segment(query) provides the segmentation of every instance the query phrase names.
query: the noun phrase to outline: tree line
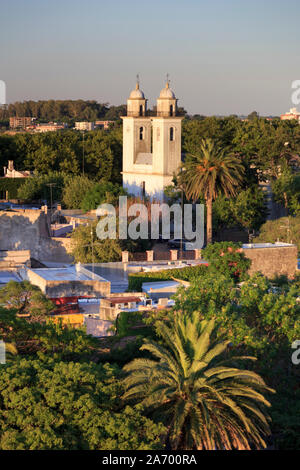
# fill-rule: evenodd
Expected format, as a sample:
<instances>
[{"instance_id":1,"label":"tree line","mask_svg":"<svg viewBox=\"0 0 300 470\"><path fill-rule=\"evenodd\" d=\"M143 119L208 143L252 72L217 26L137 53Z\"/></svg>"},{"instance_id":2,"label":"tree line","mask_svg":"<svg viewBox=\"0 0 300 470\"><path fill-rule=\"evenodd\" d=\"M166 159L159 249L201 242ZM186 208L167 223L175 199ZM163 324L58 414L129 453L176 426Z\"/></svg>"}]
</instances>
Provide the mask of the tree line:
<instances>
[{"instance_id":1,"label":"tree line","mask_svg":"<svg viewBox=\"0 0 300 470\"><path fill-rule=\"evenodd\" d=\"M71 175L75 175L84 174L98 180L104 180L118 182L122 181L120 176L122 161L122 129L117 126L110 131L101 130L86 132L84 136L79 132L70 130L63 132L52 132L37 134L21 133L13 136L7 135L0 135L0 164L2 168L7 165L8 160L14 160L14 168L20 171L27 169L40 175L44 175L54 171L62 172Z\"/></svg>"},{"instance_id":2,"label":"tree line","mask_svg":"<svg viewBox=\"0 0 300 470\"><path fill-rule=\"evenodd\" d=\"M125 105L114 106L107 103L100 103L95 100L51 100L42 100L36 101L30 100L21 102L17 102L9 104L5 107L0 108L0 121L4 121L9 119L9 117L17 116L22 117L24 116L33 117L40 121L61 121L65 122L85 120L89 121L102 120L116 120L127 111Z\"/></svg>"}]
</instances>

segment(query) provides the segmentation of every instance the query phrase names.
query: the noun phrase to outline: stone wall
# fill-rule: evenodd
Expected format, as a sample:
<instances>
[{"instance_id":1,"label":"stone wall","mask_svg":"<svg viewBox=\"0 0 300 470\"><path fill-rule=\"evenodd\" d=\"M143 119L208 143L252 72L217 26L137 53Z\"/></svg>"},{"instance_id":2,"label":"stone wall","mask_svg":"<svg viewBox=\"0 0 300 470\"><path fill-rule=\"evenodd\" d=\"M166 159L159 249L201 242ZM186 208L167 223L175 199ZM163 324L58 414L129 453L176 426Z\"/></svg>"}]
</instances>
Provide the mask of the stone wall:
<instances>
[{"instance_id":1,"label":"stone wall","mask_svg":"<svg viewBox=\"0 0 300 470\"><path fill-rule=\"evenodd\" d=\"M64 238L51 238L49 230L49 215L42 210L19 209L8 211L0 211L0 250L30 250L31 257L41 261L72 262L73 258L69 253L71 240Z\"/></svg>"},{"instance_id":2,"label":"stone wall","mask_svg":"<svg viewBox=\"0 0 300 470\"><path fill-rule=\"evenodd\" d=\"M288 246L278 246L266 247L256 248L258 247L244 249L245 256L252 260L249 272L250 275L258 271L262 272L266 276L271 278L277 275L287 275L290 279L294 276L297 269L298 250L296 245L292 245Z\"/></svg>"}]
</instances>

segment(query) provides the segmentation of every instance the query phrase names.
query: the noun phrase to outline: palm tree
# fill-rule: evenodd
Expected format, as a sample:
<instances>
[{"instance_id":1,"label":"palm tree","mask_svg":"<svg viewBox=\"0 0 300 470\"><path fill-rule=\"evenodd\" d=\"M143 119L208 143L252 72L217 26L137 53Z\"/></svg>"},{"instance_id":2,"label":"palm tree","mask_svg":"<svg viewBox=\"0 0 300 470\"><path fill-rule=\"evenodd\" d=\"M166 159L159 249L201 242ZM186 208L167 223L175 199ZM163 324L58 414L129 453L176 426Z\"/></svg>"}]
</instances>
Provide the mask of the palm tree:
<instances>
[{"instance_id":1,"label":"palm tree","mask_svg":"<svg viewBox=\"0 0 300 470\"><path fill-rule=\"evenodd\" d=\"M196 313L190 316L184 315L176 319L171 328L162 322L159 328L160 334L167 347L146 339L141 349L153 355L155 359L137 358L123 368L127 374L124 379L125 391L123 399L142 403L148 412L165 423L168 428L168 438L173 449L245 449L266 447L265 438L270 432L267 416L264 409L271 405L264 397L263 392L273 392L255 372L234 367L233 361L243 359L256 359L247 357L238 357L225 361L224 354L229 342L217 337L214 321L200 321Z\"/></svg>"},{"instance_id":2,"label":"palm tree","mask_svg":"<svg viewBox=\"0 0 300 470\"><path fill-rule=\"evenodd\" d=\"M239 158L231 154L227 153L225 149L221 149L212 139L203 139L200 144L199 154L195 155L188 155L178 178L185 189L187 198L193 200L193 202L197 201L202 194L205 199L207 210L207 243L212 243L212 204L218 195L222 193L228 197L236 195L236 191L238 186L242 180L244 168Z\"/></svg>"}]
</instances>

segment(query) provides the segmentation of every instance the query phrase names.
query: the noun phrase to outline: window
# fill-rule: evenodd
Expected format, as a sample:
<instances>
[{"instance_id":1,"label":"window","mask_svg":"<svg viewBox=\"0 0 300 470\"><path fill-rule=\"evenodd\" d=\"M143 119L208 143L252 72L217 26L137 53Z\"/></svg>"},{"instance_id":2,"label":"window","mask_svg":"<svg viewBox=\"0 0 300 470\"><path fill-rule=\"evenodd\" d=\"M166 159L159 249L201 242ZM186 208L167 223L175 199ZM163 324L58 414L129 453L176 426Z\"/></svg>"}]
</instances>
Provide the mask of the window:
<instances>
[{"instance_id":1,"label":"window","mask_svg":"<svg viewBox=\"0 0 300 470\"><path fill-rule=\"evenodd\" d=\"M173 105L170 105L170 116L173 116Z\"/></svg>"},{"instance_id":2,"label":"window","mask_svg":"<svg viewBox=\"0 0 300 470\"><path fill-rule=\"evenodd\" d=\"M139 132L139 138L140 140L144 140L144 127L140 127Z\"/></svg>"},{"instance_id":3,"label":"window","mask_svg":"<svg viewBox=\"0 0 300 470\"><path fill-rule=\"evenodd\" d=\"M170 129L170 141L173 141L174 139L174 129L172 126Z\"/></svg>"},{"instance_id":4,"label":"window","mask_svg":"<svg viewBox=\"0 0 300 470\"><path fill-rule=\"evenodd\" d=\"M142 116L143 114L143 105L140 105L139 111L139 115Z\"/></svg>"}]
</instances>

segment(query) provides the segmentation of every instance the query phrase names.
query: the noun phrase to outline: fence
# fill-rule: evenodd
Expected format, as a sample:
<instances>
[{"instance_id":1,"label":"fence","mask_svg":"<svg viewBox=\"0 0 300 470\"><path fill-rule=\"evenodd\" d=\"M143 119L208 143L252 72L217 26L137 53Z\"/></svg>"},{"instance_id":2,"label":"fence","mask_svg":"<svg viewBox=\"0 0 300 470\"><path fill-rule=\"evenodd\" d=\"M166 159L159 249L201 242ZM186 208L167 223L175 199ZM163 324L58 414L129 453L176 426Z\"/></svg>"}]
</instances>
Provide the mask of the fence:
<instances>
[{"instance_id":1,"label":"fence","mask_svg":"<svg viewBox=\"0 0 300 470\"><path fill-rule=\"evenodd\" d=\"M201 250L194 249L196 250L186 250L188 251L175 250L155 251L149 250L145 252L128 253L126 250L122 252L122 262L135 261L165 261L188 260L192 260L201 259Z\"/></svg>"}]
</instances>

